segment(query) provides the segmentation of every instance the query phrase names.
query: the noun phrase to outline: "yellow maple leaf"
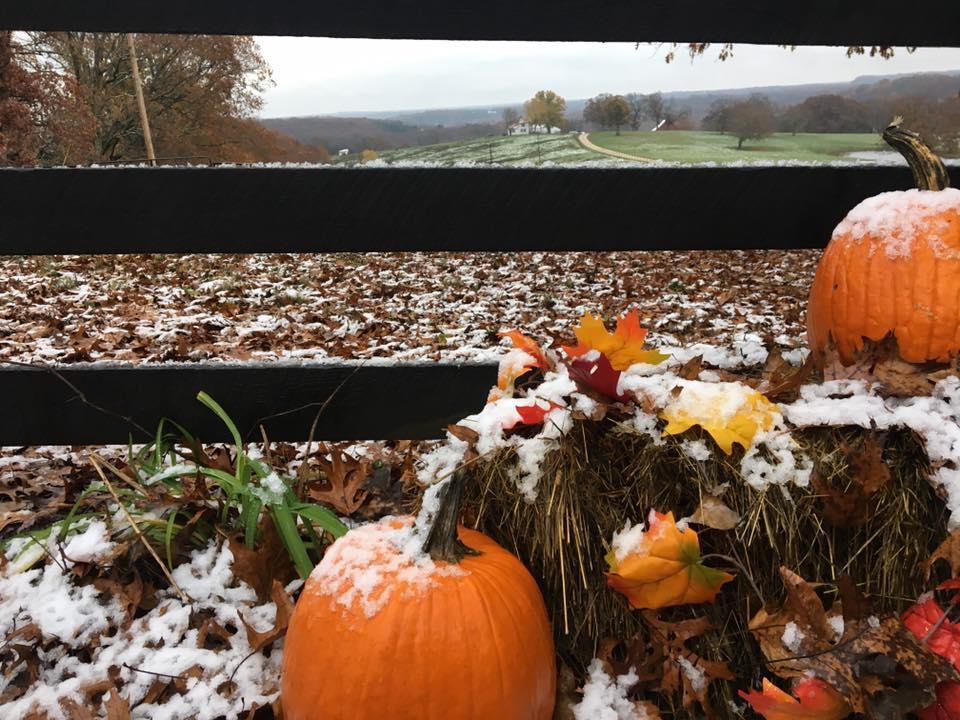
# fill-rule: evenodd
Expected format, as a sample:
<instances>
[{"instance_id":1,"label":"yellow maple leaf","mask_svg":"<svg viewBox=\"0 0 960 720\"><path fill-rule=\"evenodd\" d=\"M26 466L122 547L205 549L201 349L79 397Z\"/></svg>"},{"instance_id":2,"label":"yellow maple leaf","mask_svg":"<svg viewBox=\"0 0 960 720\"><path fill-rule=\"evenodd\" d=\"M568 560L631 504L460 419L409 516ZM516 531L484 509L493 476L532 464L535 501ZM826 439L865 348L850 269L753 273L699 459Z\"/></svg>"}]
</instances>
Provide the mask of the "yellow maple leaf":
<instances>
[{"instance_id":1,"label":"yellow maple leaf","mask_svg":"<svg viewBox=\"0 0 960 720\"><path fill-rule=\"evenodd\" d=\"M779 415L779 408L760 393L739 382L713 383L690 381L683 386L678 396L662 410L661 417L669 422L662 432L668 435L680 434L697 424L711 435L721 449L728 455L732 453L734 443L749 448L757 431L771 429Z\"/></svg>"},{"instance_id":2,"label":"yellow maple leaf","mask_svg":"<svg viewBox=\"0 0 960 720\"><path fill-rule=\"evenodd\" d=\"M643 345L648 331L640 326L639 317L637 310L632 310L617 320L616 329L612 334L608 331L600 317L595 317L588 313L584 314L574 332L578 341L578 346L563 348L569 358L579 357L592 350L596 350L606 356L614 370L622 371L637 363L658 364L670 357L656 350L644 349Z\"/></svg>"},{"instance_id":3,"label":"yellow maple leaf","mask_svg":"<svg viewBox=\"0 0 960 720\"><path fill-rule=\"evenodd\" d=\"M620 558L615 548L605 557L611 571L607 575L608 586L626 596L633 608L655 609L676 605L712 602L723 584L733 580L734 575L702 565L698 534L688 527L681 531L677 526L672 513L663 514L653 511L650 515L648 526Z\"/></svg>"}]
</instances>

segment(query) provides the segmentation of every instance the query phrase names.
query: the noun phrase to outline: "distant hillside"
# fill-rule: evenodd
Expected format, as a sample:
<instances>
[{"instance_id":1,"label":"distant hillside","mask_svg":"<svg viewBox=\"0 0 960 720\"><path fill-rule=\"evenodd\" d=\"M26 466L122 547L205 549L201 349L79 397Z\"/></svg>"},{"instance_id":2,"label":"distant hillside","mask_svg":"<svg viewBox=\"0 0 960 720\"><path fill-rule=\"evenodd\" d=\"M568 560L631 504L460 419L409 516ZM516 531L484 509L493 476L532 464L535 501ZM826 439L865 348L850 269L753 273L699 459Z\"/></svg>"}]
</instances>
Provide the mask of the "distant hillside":
<instances>
[{"instance_id":1,"label":"distant hillside","mask_svg":"<svg viewBox=\"0 0 960 720\"><path fill-rule=\"evenodd\" d=\"M698 121L705 115L711 104L718 99L747 97L753 94L764 94L777 106L783 107L799 103L814 95L835 94L863 102L874 100L894 100L907 97L918 97L935 100L957 95L960 90L960 70L944 73L927 73L891 76L861 76L850 82L809 84L790 86L765 86L712 91L684 91L664 93L664 97L673 101L678 107L689 109L693 118Z\"/></svg>"},{"instance_id":2,"label":"distant hillside","mask_svg":"<svg viewBox=\"0 0 960 720\"><path fill-rule=\"evenodd\" d=\"M343 147L357 153L363 149L388 150L453 142L501 134L500 119L505 108L522 109L523 100L512 104L402 111L363 112L363 117L351 117L344 115L267 119L260 121L269 128L292 136L302 143L323 146L333 154ZM721 98L736 98L758 93L766 95L776 106L783 107L797 104L812 96L824 94L837 94L863 102L911 97L938 99L957 95L960 90L960 70L952 72L861 76L849 82L739 88L710 91L670 91L662 94L678 108L690 110L692 121L699 122L713 102ZM567 98L567 117L575 121L582 113L587 99ZM599 79L597 93L618 90L604 87ZM630 92L622 87L619 92Z\"/></svg>"},{"instance_id":3,"label":"distant hillside","mask_svg":"<svg viewBox=\"0 0 960 720\"><path fill-rule=\"evenodd\" d=\"M320 117L275 118L260 121L269 129L289 135L304 144L324 146L332 155L344 147L354 153L366 149L383 150L430 145L501 134L500 127L490 124L462 124L451 127L435 124L411 124L395 119L378 119L363 117Z\"/></svg>"}]
</instances>

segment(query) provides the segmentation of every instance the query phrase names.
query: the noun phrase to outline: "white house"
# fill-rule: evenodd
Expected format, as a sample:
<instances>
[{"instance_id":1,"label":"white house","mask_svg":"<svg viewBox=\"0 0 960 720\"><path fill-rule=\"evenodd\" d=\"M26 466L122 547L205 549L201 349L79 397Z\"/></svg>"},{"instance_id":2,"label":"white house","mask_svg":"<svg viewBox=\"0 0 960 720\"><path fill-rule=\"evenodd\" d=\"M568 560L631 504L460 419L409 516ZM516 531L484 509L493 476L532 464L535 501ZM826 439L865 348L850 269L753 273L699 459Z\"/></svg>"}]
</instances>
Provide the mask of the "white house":
<instances>
[{"instance_id":1,"label":"white house","mask_svg":"<svg viewBox=\"0 0 960 720\"><path fill-rule=\"evenodd\" d=\"M521 121L510 126L507 131L508 135L552 134L563 132L559 127L548 127L542 124L533 124L526 121Z\"/></svg>"},{"instance_id":2,"label":"white house","mask_svg":"<svg viewBox=\"0 0 960 720\"><path fill-rule=\"evenodd\" d=\"M348 148L343 148L338 151L337 155L340 157L348 156L350 152Z\"/></svg>"}]
</instances>

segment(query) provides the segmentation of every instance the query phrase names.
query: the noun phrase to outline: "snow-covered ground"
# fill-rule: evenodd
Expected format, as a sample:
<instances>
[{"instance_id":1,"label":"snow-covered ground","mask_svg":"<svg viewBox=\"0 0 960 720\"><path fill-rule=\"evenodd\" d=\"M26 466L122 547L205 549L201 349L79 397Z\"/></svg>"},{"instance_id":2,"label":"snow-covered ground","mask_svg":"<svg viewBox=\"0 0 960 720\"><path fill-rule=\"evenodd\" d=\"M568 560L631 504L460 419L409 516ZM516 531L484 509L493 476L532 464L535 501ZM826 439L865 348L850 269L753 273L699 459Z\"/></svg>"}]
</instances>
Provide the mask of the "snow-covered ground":
<instances>
[{"instance_id":1,"label":"snow-covered ground","mask_svg":"<svg viewBox=\"0 0 960 720\"><path fill-rule=\"evenodd\" d=\"M722 252L438 253L298 255L77 256L0 259L0 359L63 363L113 360L132 362L301 359L320 360L328 358L465 361L487 359L498 352L497 330L516 327L536 337L572 338L571 328L584 311L615 316L636 306L653 344L675 346L704 342L723 347L750 332L788 349L802 344L803 307L819 254L815 251L726 251Z\"/></svg>"}]
</instances>

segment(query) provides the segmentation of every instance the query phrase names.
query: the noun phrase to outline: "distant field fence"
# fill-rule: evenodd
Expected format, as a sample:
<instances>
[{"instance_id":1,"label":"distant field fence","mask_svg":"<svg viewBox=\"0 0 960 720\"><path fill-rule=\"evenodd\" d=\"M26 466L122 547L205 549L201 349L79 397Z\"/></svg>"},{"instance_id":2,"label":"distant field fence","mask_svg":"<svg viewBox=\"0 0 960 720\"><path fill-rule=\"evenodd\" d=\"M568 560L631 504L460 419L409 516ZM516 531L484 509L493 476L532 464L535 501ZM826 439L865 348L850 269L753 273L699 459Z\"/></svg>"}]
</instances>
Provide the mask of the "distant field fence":
<instances>
[{"instance_id":1,"label":"distant field fence","mask_svg":"<svg viewBox=\"0 0 960 720\"><path fill-rule=\"evenodd\" d=\"M528 169L322 168L138 168L0 170L0 253L7 255L228 252L548 251L786 249L823 247L836 223L863 197L912 185L907 168L778 166L723 168ZM484 40L645 41L677 40L805 45L960 46L960 3L925 2L930 11L903 13L901 3L890 0L809 0L800 7L760 0L588 0L451 2L447 0L326 2L318 0L170 0L159 4L112 0L33 0L0 3L0 29L149 32ZM228 439L224 430L194 399L199 390L230 400L229 411L253 441L262 425L272 440L303 440L312 431L320 439L421 439L441 436L444 426L480 408L497 372L494 364L423 364L369 365L346 363L322 365L200 363L174 366L37 368L7 365L0 369L0 394L7 408L0 416L0 445L121 443L146 440L162 416L174 418L206 440Z\"/></svg>"}]
</instances>

